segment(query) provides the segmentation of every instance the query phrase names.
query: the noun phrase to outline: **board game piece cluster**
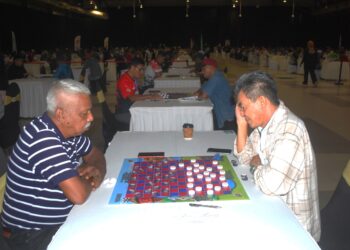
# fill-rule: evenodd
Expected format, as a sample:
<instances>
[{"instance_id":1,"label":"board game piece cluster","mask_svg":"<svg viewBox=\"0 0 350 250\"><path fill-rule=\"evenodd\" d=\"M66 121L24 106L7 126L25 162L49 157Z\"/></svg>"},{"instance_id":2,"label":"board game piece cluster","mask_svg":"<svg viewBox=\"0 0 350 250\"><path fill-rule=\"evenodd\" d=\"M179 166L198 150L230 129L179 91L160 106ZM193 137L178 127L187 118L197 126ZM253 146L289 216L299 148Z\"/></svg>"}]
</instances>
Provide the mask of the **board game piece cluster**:
<instances>
[{"instance_id":1,"label":"board game piece cluster","mask_svg":"<svg viewBox=\"0 0 350 250\"><path fill-rule=\"evenodd\" d=\"M126 195L126 198L131 200L136 199L153 199L165 197L207 197L231 193L231 188L225 176L226 173L222 165L219 165L219 162L214 160L190 159L192 160L183 160L179 161L175 160L143 161L134 163L128 182L128 187Z\"/></svg>"}]
</instances>

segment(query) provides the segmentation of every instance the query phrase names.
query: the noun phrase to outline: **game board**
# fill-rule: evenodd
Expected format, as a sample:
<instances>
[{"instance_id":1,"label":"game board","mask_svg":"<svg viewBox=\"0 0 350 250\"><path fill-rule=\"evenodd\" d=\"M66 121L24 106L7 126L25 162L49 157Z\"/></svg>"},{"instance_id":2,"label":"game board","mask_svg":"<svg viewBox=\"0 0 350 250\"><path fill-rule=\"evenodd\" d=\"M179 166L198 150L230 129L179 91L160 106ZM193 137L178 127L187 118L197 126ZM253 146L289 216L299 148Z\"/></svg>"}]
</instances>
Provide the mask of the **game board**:
<instances>
[{"instance_id":1,"label":"game board","mask_svg":"<svg viewBox=\"0 0 350 250\"><path fill-rule=\"evenodd\" d=\"M181 157L169 157L149 159L135 158L125 159L109 202L111 204L130 204L156 202L184 202L204 200L240 200L249 198L227 157L225 156L216 155L215 157L211 156Z\"/></svg>"}]
</instances>

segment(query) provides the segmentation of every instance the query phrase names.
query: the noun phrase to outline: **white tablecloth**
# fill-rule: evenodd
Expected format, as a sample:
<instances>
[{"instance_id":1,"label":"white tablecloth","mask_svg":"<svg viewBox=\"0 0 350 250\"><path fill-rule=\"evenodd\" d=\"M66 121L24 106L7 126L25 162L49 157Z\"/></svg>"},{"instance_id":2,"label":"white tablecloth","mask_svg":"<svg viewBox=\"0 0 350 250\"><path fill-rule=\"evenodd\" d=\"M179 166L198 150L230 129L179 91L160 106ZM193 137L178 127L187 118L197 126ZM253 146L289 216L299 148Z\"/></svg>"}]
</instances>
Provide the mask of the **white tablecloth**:
<instances>
[{"instance_id":1,"label":"white tablecloth","mask_svg":"<svg viewBox=\"0 0 350 250\"><path fill-rule=\"evenodd\" d=\"M157 88L200 88L200 81L199 77L188 77L185 76L181 77L166 77L156 78L154 81L154 87Z\"/></svg>"},{"instance_id":2,"label":"white tablecloth","mask_svg":"<svg viewBox=\"0 0 350 250\"><path fill-rule=\"evenodd\" d=\"M188 65L187 61L183 60L181 61L175 61L172 63L172 67L178 67L183 68L188 67Z\"/></svg>"},{"instance_id":3,"label":"white tablecloth","mask_svg":"<svg viewBox=\"0 0 350 250\"><path fill-rule=\"evenodd\" d=\"M340 66L340 62L338 61L334 62L324 62L322 65L321 74L321 78L327 80L338 80L339 78ZM350 73L349 62L343 62L342 69L341 79L343 80L347 80L350 79Z\"/></svg>"},{"instance_id":4,"label":"white tablecloth","mask_svg":"<svg viewBox=\"0 0 350 250\"><path fill-rule=\"evenodd\" d=\"M212 110L213 106L210 100L194 101L187 101L185 102L177 100L165 100L153 101L147 100L145 101L138 101L133 104L130 109L131 116L130 127L130 131L181 131L184 123L192 123L194 126L194 130L201 131L208 131L213 130L213 119Z\"/></svg>"},{"instance_id":5,"label":"white tablecloth","mask_svg":"<svg viewBox=\"0 0 350 250\"><path fill-rule=\"evenodd\" d=\"M160 132L156 133L132 132L117 133L106 153L107 167L107 172L105 180L101 187L92 193L85 204L74 207L68 217L65 223L56 234L48 248L49 250L78 249L92 250L99 249L148 249L159 250L198 249L202 250L225 249L247 249L292 250L301 249L310 250L319 249L318 245L299 223L296 218L283 202L277 197L266 196L259 191L252 181L248 167L239 166L234 168L239 177L242 173L247 174L249 179L242 182L251 200L203 202L200 203L218 205L222 207L218 209L199 207L190 207L187 202L179 203L119 205L109 205L108 203L124 159L137 157L138 152L153 151L164 151L166 156L182 156L209 155L206 152L209 147L232 148L234 136L221 131L195 132L193 141L185 141L181 132ZM233 155L228 155L231 160Z\"/></svg>"},{"instance_id":6,"label":"white tablecloth","mask_svg":"<svg viewBox=\"0 0 350 250\"><path fill-rule=\"evenodd\" d=\"M191 74L191 72L190 74L191 68L182 68L170 67L168 71L168 74L179 75L183 76L187 76Z\"/></svg>"},{"instance_id":7,"label":"white tablecloth","mask_svg":"<svg viewBox=\"0 0 350 250\"><path fill-rule=\"evenodd\" d=\"M21 99L20 100L20 117L26 118L33 117L40 115L46 111L46 98L48 91L52 85L55 80L54 78L27 78L23 79L17 79L9 81L11 82L16 82L19 86L21 92L20 95Z\"/></svg>"}]
</instances>

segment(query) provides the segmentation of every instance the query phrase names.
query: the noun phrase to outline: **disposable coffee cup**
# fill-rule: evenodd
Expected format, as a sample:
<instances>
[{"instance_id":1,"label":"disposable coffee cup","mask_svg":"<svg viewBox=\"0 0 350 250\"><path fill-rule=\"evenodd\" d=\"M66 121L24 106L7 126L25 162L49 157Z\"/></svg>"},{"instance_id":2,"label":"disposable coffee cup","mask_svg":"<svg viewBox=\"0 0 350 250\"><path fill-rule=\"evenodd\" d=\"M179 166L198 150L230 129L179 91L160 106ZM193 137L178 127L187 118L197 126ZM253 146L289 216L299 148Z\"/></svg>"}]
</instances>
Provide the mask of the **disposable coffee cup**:
<instances>
[{"instance_id":1,"label":"disposable coffee cup","mask_svg":"<svg viewBox=\"0 0 350 250\"><path fill-rule=\"evenodd\" d=\"M184 125L183 123L183 135L185 140L192 140L193 136L193 128L194 128L193 124L189 123L185 123Z\"/></svg>"}]
</instances>

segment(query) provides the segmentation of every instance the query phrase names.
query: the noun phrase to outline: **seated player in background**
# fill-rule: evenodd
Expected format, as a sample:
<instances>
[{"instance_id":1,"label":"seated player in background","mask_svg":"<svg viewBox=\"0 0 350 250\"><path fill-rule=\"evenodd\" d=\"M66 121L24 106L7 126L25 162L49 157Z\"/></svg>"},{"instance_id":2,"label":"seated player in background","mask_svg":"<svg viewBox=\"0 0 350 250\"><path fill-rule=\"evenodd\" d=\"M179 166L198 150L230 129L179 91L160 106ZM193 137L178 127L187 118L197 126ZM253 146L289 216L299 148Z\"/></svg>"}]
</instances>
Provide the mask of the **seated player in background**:
<instances>
[{"instance_id":1,"label":"seated player in background","mask_svg":"<svg viewBox=\"0 0 350 250\"><path fill-rule=\"evenodd\" d=\"M139 95L139 86L138 82L142 79L144 72L144 61L139 58L133 58L130 63L128 70L121 76L117 82L116 87L117 104L116 111L116 119L121 122L129 124L130 122L130 114L129 109L133 102L141 100L154 100L163 98L159 95Z\"/></svg>"},{"instance_id":2,"label":"seated player in background","mask_svg":"<svg viewBox=\"0 0 350 250\"><path fill-rule=\"evenodd\" d=\"M13 149L8 162L7 181L1 220L4 228L2 233L11 249L35 250L46 249L53 236L66 219L70 211L75 204L81 204L85 202L92 191L99 187L104 178L106 170L106 163L103 154L96 148L92 144L88 137L82 135L89 127L93 119L89 88L76 81L67 79L56 82L49 91L47 97L47 112L33 120L23 128L18 140Z\"/></svg>"},{"instance_id":3,"label":"seated player in background","mask_svg":"<svg viewBox=\"0 0 350 250\"><path fill-rule=\"evenodd\" d=\"M67 59L67 55L63 52L59 52L57 56L57 61L58 65L53 77L57 79L74 79L73 73L70 65Z\"/></svg>"},{"instance_id":4,"label":"seated player in background","mask_svg":"<svg viewBox=\"0 0 350 250\"><path fill-rule=\"evenodd\" d=\"M159 52L155 59L151 60L147 67L146 67L144 79L144 83L143 84L140 88L140 92L142 93L149 88L153 88L154 86L154 80L162 75L162 64L164 63L164 59L165 59L162 53Z\"/></svg>"},{"instance_id":5,"label":"seated player in background","mask_svg":"<svg viewBox=\"0 0 350 250\"><path fill-rule=\"evenodd\" d=\"M236 115L238 131L234 146L234 152L242 164L250 165L256 185L266 194L280 197L290 208L307 231L318 241L321 234L316 163L314 153L307 130L302 120L290 111L278 97L276 83L267 73L257 71L242 75L238 80L235 87L236 107ZM249 127L254 129L248 137Z\"/></svg>"},{"instance_id":6,"label":"seated player in background","mask_svg":"<svg viewBox=\"0 0 350 250\"><path fill-rule=\"evenodd\" d=\"M20 56L16 56L12 65L9 66L7 70L7 74L8 80L19 79L28 77L28 75L29 75L24 67L24 59Z\"/></svg>"},{"instance_id":7,"label":"seated player in background","mask_svg":"<svg viewBox=\"0 0 350 250\"><path fill-rule=\"evenodd\" d=\"M195 94L200 98L209 98L214 106L214 126L215 130L236 130L235 116L234 111L234 107L232 99L232 91L227 80L224 76L222 72L217 69L217 62L213 59L207 58L202 61L202 72L203 76L206 80L201 87Z\"/></svg>"}]
</instances>

